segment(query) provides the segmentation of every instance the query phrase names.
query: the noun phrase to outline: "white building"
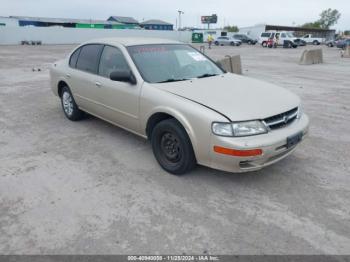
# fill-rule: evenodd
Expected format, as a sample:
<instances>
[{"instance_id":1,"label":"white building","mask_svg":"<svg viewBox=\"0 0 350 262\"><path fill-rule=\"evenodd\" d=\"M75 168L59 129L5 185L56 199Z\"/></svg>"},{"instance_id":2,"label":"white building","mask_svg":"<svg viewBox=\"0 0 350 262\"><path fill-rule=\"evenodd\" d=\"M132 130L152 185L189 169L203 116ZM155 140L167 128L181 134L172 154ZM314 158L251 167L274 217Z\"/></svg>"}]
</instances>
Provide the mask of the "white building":
<instances>
[{"instance_id":1,"label":"white building","mask_svg":"<svg viewBox=\"0 0 350 262\"><path fill-rule=\"evenodd\" d=\"M261 34L261 33L266 31L266 24L258 24L258 25L247 27L239 28L239 33L245 34L251 38L255 40L258 40Z\"/></svg>"}]
</instances>

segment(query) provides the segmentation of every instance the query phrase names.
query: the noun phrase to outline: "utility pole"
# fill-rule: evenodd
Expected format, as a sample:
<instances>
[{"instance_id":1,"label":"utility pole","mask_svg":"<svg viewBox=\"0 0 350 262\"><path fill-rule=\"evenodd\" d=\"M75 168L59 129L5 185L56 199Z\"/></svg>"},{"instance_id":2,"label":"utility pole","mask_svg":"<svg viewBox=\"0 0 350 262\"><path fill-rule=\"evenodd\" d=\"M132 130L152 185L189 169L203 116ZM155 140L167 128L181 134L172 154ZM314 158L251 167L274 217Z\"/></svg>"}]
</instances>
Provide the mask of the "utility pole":
<instances>
[{"instance_id":1,"label":"utility pole","mask_svg":"<svg viewBox=\"0 0 350 262\"><path fill-rule=\"evenodd\" d=\"M180 30L182 25L181 24L181 15L185 13L184 12L180 10L178 10L179 16L179 23L178 30Z\"/></svg>"}]
</instances>

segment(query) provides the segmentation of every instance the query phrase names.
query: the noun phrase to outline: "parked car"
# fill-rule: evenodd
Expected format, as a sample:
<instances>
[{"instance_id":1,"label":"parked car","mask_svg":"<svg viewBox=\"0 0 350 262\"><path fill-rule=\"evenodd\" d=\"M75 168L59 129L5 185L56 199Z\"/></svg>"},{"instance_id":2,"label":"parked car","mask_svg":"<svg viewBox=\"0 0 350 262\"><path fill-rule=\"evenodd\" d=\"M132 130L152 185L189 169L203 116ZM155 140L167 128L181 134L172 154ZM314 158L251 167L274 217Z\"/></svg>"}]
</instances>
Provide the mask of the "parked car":
<instances>
[{"instance_id":1,"label":"parked car","mask_svg":"<svg viewBox=\"0 0 350 262\"><path fill-rule=\"evenodd\" d=\"M257 42L258 41L251 38L244 34L236 34L232 36L234 37L233 38L237 40L239 40L243 43L246 43L250 45L255 45Z\"/></svg>"},{"instance_id":2,"label":"parked car","mask_svg":"<svg viewBox=\"0 0 350 262\"><path fill-rule=\"evenodd\" d=\"M52 92L60 98L63 111L68 119L74 121L81 120L86 112L150 140L155 158L163 169L172 174L182 174L190 171L198 164L230 172L245 172L257 170L277 162L291 154L308 133L308 118L302 111L300 99L289 91L272 84L225 72L209 58L189 45L170 40L127 38L111 38L90 41L79 46L64 59L54 63L50 71Z\"/></svg>"},{"instance_id":3,"label":"parked car","mask_svg":"<svg viewBox=\"0 0 350 262\"><path fill-rule=\"evenodd\" d=\"M295 41L293 42L299 46L306 46L307 45L306 41L305 41L301 39L298 38L294 40Z\"/></svg>"},{"instance_id":4,"label":"parked car","mask_svg":"<svg viewBox=\"0 0 350 262\"><path fill-rule=\"evenodd\" d=\"M236 46L240 46L242 43L242 41L235 39L231 37L225 36L221 36L217 38L214 42L215 45L220 46L218 45L222 46L227 45Z\"/></svg>"},{"instance_id":5,"label":"parked car","mask_svg":"<svg viewBox=\"0 0 350 262\"><path fill-rule=\"evenodd\" d=\"M306 34L308 35L304 35L301 39L305 41L309 44L317 45L321 45L320 44L325 42L325 38L320 38L314 37L310 34Z\"/></svg>"},{"instance_id":6,"label":"parked car","mask_svg":"<svg viewBox=\"0 0 350 262\"><path fill-rule=\"evenodd\" d=\"M295 38L292 33L285 31L281 31L283 32L266 32L262 33L259 39L259 43L264 47L267 47L269 39L274 39L278 38L277 45L283 45L285 40L293 42L296 40L296 36Z\"/></svg>"},{"instance_id":7,"label":"parked car","mask_svg":"<svg viewBox=\"0 0 350 262\"><path fill-rule=\"evenodd\" d=\"M337 43L337 48L345 49L347 46L350 46L350 38L348 39L344 39L338 42Z\"/></svg>"},{"instance_id":8,"label":"parked car","mask_svg":"<svg viewBox=\"0 0 350 262\"><path fill-rule=\"evenodd\" d=\"M283 43L283 48L297 48L299 45L296 43L294 42L296 41L288 40L284 40Z\"/></svg>"},{"instance_id":9,"label":"parked car","mask_svg":"<svg viewBox=\"0 0 350 262\"><path fill-rule=\"evenodd\" d=\"M337 40L330 40L326 41L325 45L326 43L326 46L331 47L333 47L337 45Z\"/></svg>"}]
</instances>

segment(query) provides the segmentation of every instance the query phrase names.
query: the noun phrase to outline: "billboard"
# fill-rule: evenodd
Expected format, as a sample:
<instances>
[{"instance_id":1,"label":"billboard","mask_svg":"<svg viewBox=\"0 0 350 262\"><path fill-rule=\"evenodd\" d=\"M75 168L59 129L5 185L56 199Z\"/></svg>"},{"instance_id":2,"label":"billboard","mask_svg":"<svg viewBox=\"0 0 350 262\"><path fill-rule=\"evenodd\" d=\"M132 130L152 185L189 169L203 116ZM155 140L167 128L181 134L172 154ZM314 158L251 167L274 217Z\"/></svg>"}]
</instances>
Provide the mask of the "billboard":
<instances>
[{"instance_id":1,"label":"billboard","mask_svg":"<svg viewBox=\"0 0 350 262\"><path fill-rule=\"evenodd\" d=\"M216 14L214 14L210 16L201 16L201 20L202 24L216 24L218 19L218 18Z\"/></svg>"}]
</instances>

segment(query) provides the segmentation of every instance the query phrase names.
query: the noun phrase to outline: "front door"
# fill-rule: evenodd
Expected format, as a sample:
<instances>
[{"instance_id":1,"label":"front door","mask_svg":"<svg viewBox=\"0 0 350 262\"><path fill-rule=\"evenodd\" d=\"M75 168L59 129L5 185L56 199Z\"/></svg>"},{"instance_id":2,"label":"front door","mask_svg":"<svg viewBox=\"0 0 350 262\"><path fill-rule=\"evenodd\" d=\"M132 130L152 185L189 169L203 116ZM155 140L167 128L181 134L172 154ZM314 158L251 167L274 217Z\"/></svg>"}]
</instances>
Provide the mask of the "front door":
<instances>
[{"instance_id":1,"label":"front door","mask_svg":"<svg viewBox=\"0 0 350 262\"><path fill-rule=\"evenodd\" d=\"M98 101L102 106L103 113L102 117L120 126L135 132L139 132L139 99L141 87L138 83L136 85L126 82L113 81L109 78L112 71L122 71L131 70L122 52L117 47L105 46L102 52L98 71L98 75L96 75L95 84L98 89Z\"/></svg>"}]
</instances>

